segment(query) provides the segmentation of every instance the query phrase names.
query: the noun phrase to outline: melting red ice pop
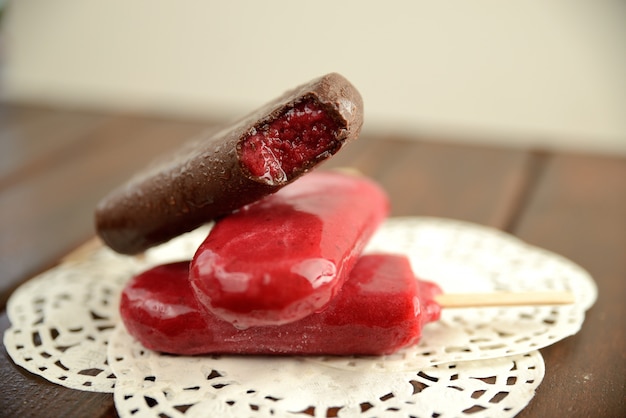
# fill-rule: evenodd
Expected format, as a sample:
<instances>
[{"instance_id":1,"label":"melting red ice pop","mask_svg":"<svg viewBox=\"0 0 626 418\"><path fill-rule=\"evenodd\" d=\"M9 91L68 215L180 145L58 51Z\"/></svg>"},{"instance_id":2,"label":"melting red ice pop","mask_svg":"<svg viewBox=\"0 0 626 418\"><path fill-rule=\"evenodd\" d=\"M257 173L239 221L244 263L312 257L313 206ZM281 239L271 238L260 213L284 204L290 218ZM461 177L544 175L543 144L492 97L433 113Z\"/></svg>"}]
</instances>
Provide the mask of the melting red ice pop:
<instances>
[{"instance_id":1,"label":"melting red ice pop","mask_svg":"<svg viewBox=\"0 0 626 418\"><path fill-rule=\"evenodd\" d=\"M121 301L121 316L129 333L149 349L167 353L188 355L218 353L249 354L278 354L301 355L313 354L346 355L356 354L367 355L387 354L418 342L423 325L439 318L440 308L433 298L442 291L432 283L416 280L407 257L402 256L377 254L361 256L342 289L324 310L310 315L298 321L282 325L255 326L245 329L240 329L206 311L196 299L188 279L189 263L183 262L158 266L133 278L123 291Z\"/></svg>"},{"instance_id":2,"label":"melting red ice pop","mask_svg":"<svg viewBox=\"0 0 626 418\"><path fill-rule=\"evenodd\" d=\"M388 214L388 199L383 190L373 182L361 176L336 172L313 172L277 192L218 221L196 253L191 264L190 275L191 285L197 300L216 316L241 328L263 325L278 325L296 321L324 308L338 292L369 239Z\"/></svg>"},{"instance_id":3,"label":"melting red ice pop","mask_svg":"<svg viewBox=\"0 0 626 418\"><path fill-rule=\"evenodd\" d=\"M257 326L242 330L208 312L198 303L188 281L189 262L182 262L158 266L133 278L123 290L121 301L121 316L129 333L149 349L167 353L187 355L225 353L235 354L328 355L374 355L389 354L418 342L424 325L438 319L442 308L486 306L535 305L552 305L573 303L572 294L565 292L463 294L445 294L433 283L416 279L407 258L400 255L373 254L361 256L342 289L325 310L310 315L298 321L283 325Z\"/></svg>"}]
</instances>

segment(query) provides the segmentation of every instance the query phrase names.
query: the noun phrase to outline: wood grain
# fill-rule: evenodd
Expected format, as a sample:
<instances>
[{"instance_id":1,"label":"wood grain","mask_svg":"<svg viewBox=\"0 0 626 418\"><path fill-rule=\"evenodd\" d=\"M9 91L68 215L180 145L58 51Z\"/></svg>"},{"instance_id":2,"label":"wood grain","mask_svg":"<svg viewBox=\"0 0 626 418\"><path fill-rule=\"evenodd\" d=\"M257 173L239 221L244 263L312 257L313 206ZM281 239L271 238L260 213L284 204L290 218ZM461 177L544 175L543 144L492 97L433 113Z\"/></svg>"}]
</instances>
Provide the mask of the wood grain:
<instances>
[{"instance_id":1,"label":"wood grain","mask_svg":"<svg viewBox=\"0 0 626 418\"><path fill-rule=\"evenodd\" d=\"M7 295L15 286L26 278L50 266L72 249L76 247L93 235L93 209L102 196L156 156L174 148L181 142L202 131L206 126L202 124L133 117L119 117L110 119L96 129L90 130L77 141L66 141L62 157L50 158L40 163L37 173L15 179L13 183L6 186L0 195L0 284L0 302L3 307ZM34 150L22 156L24 166L41 158L39 152ZM49 140L43 131L38 139L42 142Z\"/></svg>"},{"instance_id":2,"label":"wood grain","mask_svg":"<svg viewBox=\"0 0 626 418\"><path fill-rule=\"evenodd\" d=\"M112 118L111 117L87 112L74 112L66 110L49 110L38 108L19 107L9 109L0 116L0 190L18 181L24 177L37 174L39 170L45 169L48 161L63 157L64 152L72 146L80 145L84 137Z\"/></svg>"},{"instance_id":3,"label":"wood grain","mask_svg":"<svg viewBox=\"0 0 626 418\"><path fill-rule=\"evenodd\" d=\"M523 239L569 258L590 272L598 284L599 296L597 302L589 311L583 327L579 333L542 351L546 364L546 375L531 404L519 417L532 417L549 416L557 411L568 417L626 417L626 308L626 163L624 159L571 154L558 154L551 157L543 177L519 223L516 234Z\"/></svg>"}]
</instances>

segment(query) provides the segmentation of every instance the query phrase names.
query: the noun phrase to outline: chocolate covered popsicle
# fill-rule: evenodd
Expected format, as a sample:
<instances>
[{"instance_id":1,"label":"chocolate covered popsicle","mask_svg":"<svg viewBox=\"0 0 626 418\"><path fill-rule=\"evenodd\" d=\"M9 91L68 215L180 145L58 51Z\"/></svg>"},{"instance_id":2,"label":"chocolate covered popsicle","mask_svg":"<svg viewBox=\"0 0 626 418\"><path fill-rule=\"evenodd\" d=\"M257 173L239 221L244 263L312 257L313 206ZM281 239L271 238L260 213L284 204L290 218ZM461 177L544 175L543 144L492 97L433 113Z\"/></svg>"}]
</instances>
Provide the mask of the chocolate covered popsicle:
<instances>
[{"instance_id":1,"label":"chocolate covered popsicle","mask_svg":"<svg viewBox=\"0 0 626 418\"><path fill-rule=\"evenodd\" d=\"M255 326L242 330L208 312L196 299L188 281L189 263L183 262L158 266L133 278L124 289L121 298L121 315L128 332L149 349L167 353L189 355L214 353L307 355L311 354L350 355L354 354L371 355L388 354L418 342L423 325L439 318L440 308L433 298L442 291L430 282L416 280L407 257L402 256L376 254L361 256L340 292L323 311L312 314L298 321L282 325Z\"/></svg>"},{"instance_id":2,"label":"chocolate covered popsicle","mask_svg":"<svg viewBox=\"0 0 626 418\"><path fill-rule=\"evenodd\" d=\"M161 243L277 191L335 153L345 144L358 136L363 121L361 96L351 83L339 74L332 73L298 87L260 108L230 127L210 136L187 144L179 153L156 164L104 198L96 208L96 229L103 241L118 253L134 254Z\"/></svg>"},{"instance_id":3,"label":"chocolate covered popsicle","mask_svg":"<svg viewBox=\"0 0 626 418\"><path fill-rule=\"evenodd\" d=\"M190 280L197 299L209 311L218 317L240 328L263 325L280 325L298 320L324 308L339 291L366 244L388 214L389 206L387 196L377 184L361 176L336 172L316 171L305 176L274 194L244 207L240 210L218 221L196 252L191 263Z\"/></svg>"}]
</instances>

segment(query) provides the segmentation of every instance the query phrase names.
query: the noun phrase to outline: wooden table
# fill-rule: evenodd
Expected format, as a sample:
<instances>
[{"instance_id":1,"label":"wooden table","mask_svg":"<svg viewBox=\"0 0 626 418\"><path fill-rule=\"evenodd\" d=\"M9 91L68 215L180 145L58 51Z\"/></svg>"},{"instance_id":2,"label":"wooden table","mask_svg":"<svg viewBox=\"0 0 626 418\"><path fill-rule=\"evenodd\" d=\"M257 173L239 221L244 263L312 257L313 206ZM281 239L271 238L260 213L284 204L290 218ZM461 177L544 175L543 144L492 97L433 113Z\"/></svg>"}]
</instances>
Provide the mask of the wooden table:
<instances>
[{"instance_id":1,"label":"wooden table","mask_svg":"<svg viewBox=\"0 0 626 418\"><path fill-rule=\"evenodd\" d=\"M528 242L566 256L589 271L599 285L599 297L578 334L541 351L545 359L547 373L533 400L519 417L626 417L626 356L624 323L626 298L626 158L541 150L477 146L387 135L366 135L336 156L326 167L350 165L379 181L390 194L394 215L435 216L461 219L502 229ZM214 125L210 122L116 114L92 113L77 110L0 104L0 302L4 311L6 300L16 286L49 267L93 235L92 216L94 205L105 193L158 154L174 149L180 142ZM5 351L0 360L0 415L43 417L115 417L112 395L75 391L56 386L15 366ZM10 325L4 312L0 318L2 332Z\"/></svg>"}]
</instances>

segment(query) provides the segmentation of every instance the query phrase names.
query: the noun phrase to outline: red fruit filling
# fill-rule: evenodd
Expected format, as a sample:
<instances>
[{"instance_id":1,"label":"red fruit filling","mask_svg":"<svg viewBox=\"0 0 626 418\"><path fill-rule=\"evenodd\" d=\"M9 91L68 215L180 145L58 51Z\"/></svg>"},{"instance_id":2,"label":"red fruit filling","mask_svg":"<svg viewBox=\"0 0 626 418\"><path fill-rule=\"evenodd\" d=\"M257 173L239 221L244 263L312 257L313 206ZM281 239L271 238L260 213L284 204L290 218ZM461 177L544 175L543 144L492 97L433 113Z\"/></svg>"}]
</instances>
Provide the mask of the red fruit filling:
<instances>
[{"instance_id":1,"label":"red fruit filling","mask_svg":"<svg viewBox=\"0 0 626 418\"><path fill-rule=\"evenodd\" d=\"M293 174L310 166L314 162L324 159L336 152L338 145L337 136L342 127L314 98L309 98L295 105L271 122L255 127L249 135L243 139L239 150L241 162L251 174L269 184L281 184L292 178Z\"/></svg>"}]
</instances>

